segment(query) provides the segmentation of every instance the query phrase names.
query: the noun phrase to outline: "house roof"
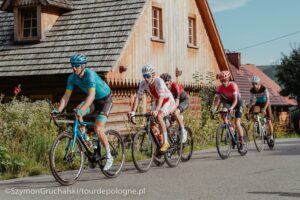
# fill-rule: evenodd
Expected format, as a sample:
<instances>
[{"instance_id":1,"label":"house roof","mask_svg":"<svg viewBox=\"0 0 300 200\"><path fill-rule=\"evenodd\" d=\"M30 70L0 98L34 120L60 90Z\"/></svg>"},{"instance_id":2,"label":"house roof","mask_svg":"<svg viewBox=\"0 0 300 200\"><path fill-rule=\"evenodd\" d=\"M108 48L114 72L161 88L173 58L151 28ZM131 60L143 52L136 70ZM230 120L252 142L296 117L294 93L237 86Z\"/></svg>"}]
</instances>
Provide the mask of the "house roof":
<instances>
[{"instance_id":1,"label":"house roof","mask_svg":"<svg viewBox=\"0 0 300 200\"><path fill-rule=\"evenodd\" d=\"M89 66L98 72L109 71L115 64L132 30L134 25L142 10L147 0L72 0L73 11L62 14L51 29L39 43L31 44L14 44L14 18L12 13L0 11L0 76L11 76L34 75L65 73L70 73L69 56L75 52L85 54L88 58ZM49 2L70 2L70 0L43 0ZM1 6L4 0L0 0Z\"/></svg>"},{"instance_id":2,"label":"house roof","mask_svg":"<svg viewBox=\"0 0 300 200\"><path fill-rule=\"evenodd\" d=\"M34 2L35 3L39 2L40 3L45 6L48 5L49 5L61 8L68 9L72 9L72 0L21 0L17 3L24 5L28 5ZM10 11L11 12L13 7L12 4L14 0L2 0L3 2L4 3L0 3L1 7L1 10L8 11Z\"/></svg>"},{"instance_id":3,"label":"house roof","mask_svg":"<svg viewBox=\"0 0 300 200\"><path fill-rule=\"evenodd\" d=\"M279 83L277 77L276 78L277 65L263 65L261 66L257 66L257 68L258 68L264 72L264 73L278 84Z\"/></svg>"},{"instance_id":4,"label":"house roof","mask_svg":"<svg viewBox=\"0 0 300 200\"><path fill-rule=\"evenodd\" d=\"M296 101L280 95L280 93L279 93L281 89L279 85L274 81L271 79L263 72L254 65L252 64L244 64L239 67L239 69L233 65L230 65L230 68L235 81L238 85L241 93L242 99L246 101L247 105L249 103L250 97L250 88L252 87L251 83L251 79L253 75L259 76L261 79L263 85L268 88L270 95L270 100L272 105L280 106L284 106L297 105Z\"/></svg>"}]
</instances>

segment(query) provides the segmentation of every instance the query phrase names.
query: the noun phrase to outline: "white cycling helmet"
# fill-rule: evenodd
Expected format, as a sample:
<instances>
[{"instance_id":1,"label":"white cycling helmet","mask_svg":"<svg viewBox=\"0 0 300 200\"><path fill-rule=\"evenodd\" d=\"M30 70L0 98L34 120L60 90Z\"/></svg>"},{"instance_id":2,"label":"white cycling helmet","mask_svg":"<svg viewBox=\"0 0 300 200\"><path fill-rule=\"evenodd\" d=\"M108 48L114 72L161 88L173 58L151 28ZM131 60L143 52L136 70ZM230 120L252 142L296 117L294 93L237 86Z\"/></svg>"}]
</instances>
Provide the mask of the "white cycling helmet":
<instances>
[{"instance_id":1,"label":"white cycling helmet","mask_svg":"<svg viewBox=\"0 0 300 200\"><path fill-rule=\"evenodd\" d=\"M155 73L155 69L153 65L149 64L145 65L142 69L142 74L151 74Z\"/></svg>"},{"instance_id":2,"label":"white cycling helmet","mask_svg":"<svg viewBox=\"0 0 300 200\"><path fill-rule=\"evenodd\" d=\"M257 76L253 76L251 82L254 83L259 83L261 81L259 77Z\"/></svg>"}]
</instances>

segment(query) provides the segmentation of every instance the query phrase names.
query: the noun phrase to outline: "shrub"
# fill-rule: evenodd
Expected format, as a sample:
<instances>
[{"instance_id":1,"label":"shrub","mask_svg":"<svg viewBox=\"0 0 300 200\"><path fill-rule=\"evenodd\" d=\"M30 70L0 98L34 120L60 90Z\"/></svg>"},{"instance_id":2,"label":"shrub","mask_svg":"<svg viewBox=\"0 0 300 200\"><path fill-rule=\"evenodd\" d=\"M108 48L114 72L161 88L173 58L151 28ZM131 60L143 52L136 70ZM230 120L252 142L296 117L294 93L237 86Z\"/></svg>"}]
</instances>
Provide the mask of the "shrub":
<instances>
[{"instance_id":1,"label":"shrub","mask_svg":"<svg viewBox=\"0 0 300 200\"><path fill-rule=\"evenodd\" d=\"M8 173L12 175L11 177L15 177L19 175L27 175L31 171L30 166L35 166L43 170L48 170L48 153L52 142L57 133L56 127L53 124L49 123L50 103L47 101L41 101L31 102L28 98L22 97L18 100L15 96L9 103L2 103L0 100L0 154L1 158L0 171L2 173Z\"/></svg>"}]
</instances>

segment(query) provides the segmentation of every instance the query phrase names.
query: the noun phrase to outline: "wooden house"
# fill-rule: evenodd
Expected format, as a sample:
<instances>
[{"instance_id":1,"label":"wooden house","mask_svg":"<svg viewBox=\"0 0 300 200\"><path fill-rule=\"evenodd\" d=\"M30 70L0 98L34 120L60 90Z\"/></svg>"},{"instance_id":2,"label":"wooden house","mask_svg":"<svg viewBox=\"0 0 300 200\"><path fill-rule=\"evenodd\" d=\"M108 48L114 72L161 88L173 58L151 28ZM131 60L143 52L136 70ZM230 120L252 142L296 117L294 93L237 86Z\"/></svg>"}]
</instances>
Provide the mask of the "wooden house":
<instances>
[{"instance_id":1,"label":"wooden house","mask_svg":"<svg viewBox=\"0 0 300 200\"><path fill-rule=\"evenodd\" d=\"M22 94L33 99L41 99L46 98L57 103L64 92L68 75L72 72L69 62L69 57L75 53L85 54L88 58L88 66L101 75L113 89L113 95L114 105L110 120L112 127L124 128L124 114L128 111L138 84L142 78L141 69L143 65L150 63L156 66L158 75L164 72L168 72L190 92L192 109L199 109L199 98L196 92L201 86L194 84L193 74L198 72L204 75L209 72L216 73L229 67L213 18L206 0L0 0L0 93L11 96L14 87L21 84ZM84 98L81 92L76 91L73 94L70 108L76 104Z\"/></svg>"}]
</instances>

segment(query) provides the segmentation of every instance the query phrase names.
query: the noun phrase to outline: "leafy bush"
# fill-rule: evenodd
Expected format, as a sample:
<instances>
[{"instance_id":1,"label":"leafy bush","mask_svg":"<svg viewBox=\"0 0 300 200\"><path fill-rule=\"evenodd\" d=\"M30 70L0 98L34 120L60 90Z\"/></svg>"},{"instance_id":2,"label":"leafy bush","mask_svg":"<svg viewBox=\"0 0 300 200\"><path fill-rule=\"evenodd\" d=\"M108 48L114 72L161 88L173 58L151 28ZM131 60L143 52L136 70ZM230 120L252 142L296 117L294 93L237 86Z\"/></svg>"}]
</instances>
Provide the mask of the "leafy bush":
<instances>
[{"instance_id":1,"label":"leafy bush","mask_svg":"<svg viewBox=\"0 0 300 200\"><path fill-rule=\"evenodd\" d=\"M49 163L48 158L48 153L53 140L57 133L56 128L53 124L49 123L50 103L47 101L40 101L32 102L28 99L24 97L18 99L14 97L11 102L5 103L0 102L0 159L1 157L0 171L2 174L9 173L13 177L21 175L28 175L28 174L33 166L45 171L48 170Z\"/></svg>"}]
</instances>

